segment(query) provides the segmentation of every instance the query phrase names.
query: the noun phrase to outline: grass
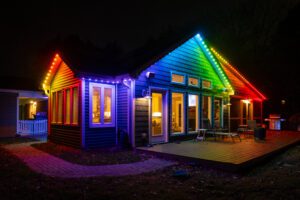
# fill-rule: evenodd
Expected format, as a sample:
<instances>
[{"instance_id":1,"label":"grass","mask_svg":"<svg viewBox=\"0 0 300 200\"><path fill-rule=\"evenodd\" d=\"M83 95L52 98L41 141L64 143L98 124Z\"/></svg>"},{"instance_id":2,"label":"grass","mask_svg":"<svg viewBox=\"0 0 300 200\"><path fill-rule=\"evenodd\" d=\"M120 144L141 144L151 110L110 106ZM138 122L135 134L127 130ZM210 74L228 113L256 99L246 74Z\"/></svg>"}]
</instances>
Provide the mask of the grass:
<instances>
[{"instance_id":1,"label":"grass","mask_svg":"<svg viewBox=\"0 0 300 200\"><path fill-rule=\"evenodd\" d=\"M226 173L199 166L194 166L187 163L183 163L154 172L135 176L115 177L82 178L78 179L64 179L48 177L33 172L19 160L0 147L0 189L1 199L109 199L144 199L170 199L174 200L181 199L299 199L300 195L300 145L292 148L271 160L264 165L256 168L245 175ZM173 176L174 170L182 169L188 171L189 176L185 178L177 178Z\"/></svg>"},{"instance_id":2,"label":"grass","mask_svg":"<svg viewBox=\"0 0 300 200\"><path fill-rule=\"evenodd\" d=\"M86 150L74 149L74 148L56 144L49 142L45 143L41 143L33 144L32 146L38 149L65 160L74 163L85 165L96 165L115 164L119 164L136 162L146 160L149 156L130 150L123 149L117 148L109 148L97 150Z\"/></svg>"}]
</instances>

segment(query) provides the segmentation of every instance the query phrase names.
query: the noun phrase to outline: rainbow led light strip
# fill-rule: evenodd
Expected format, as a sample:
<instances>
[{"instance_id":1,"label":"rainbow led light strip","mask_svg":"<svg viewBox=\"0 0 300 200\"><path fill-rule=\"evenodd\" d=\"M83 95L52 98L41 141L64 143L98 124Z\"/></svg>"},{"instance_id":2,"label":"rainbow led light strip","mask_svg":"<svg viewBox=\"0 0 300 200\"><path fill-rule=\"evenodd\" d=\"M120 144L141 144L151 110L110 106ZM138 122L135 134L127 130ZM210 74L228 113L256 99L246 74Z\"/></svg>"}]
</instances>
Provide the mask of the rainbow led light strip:
<instances>
[{"instance_id":1,"label":"rainbow led light strip","mask_svg":"<svg viewBox=\"0 0 300 200\"><path fill-rule=\"evenodd\" d=\"M218 74L221 79L225 84L225 85L229 91L229 95L233 95L234 94L234 90L230 83L228 78L225 73L216 60L213 56L208 47L205 43L200 34L197 34L196 37L197 38L199 39L198 43L204 51L207 56L211 62L213 66L216 70Z\"/></svg>"},{"instance_id":2,"label":"rainbow led light strip","mask_svg":"<svg viewBox=\"0 0 300 200\"><path fill-rule=\"evenodd\" d=\"M242 80L246 83L257 93L261 96L263 100L266 100L266 97L253 86L239 71L231 65L230 64L227 60L222 57L214 48L211 48L211 50L217 58L227 65L232 71L242 78Z\"/></svg>"},{"instance_id":3,"label":"rainbow led light strip","mask_svg":"<svg viewBox=\"0 0 300 200\"><path fill-rule=\"evenodd\" d=\"M49 96L49 91L48 93L50 82L51 84L51 79L50 77L54 75L58 65L59 65L62 59L60 58L59 54L55 54L55 55L51 64L50 69L49 69L42 85L45 92L45 94Z\"/></svg>"}]
</instances>

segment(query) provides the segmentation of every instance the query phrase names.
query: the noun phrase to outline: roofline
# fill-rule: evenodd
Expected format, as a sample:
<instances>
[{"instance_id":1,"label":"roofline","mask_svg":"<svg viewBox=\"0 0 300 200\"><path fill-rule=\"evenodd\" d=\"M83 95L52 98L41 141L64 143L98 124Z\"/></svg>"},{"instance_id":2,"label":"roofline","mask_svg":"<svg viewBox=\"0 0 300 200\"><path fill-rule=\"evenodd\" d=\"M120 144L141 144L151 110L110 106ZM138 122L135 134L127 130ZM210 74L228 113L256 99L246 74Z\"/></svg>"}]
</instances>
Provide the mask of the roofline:
<instances>
[{"instance_id":1,"label":"roofline","mask_svg":"<svg viewBox=\"0 0 300 200\"><path fill-rule=\"evenodd\" d=\"M220 62L227 65L228 67L229 65L230 70L241 78L243 82L247 84L249 87L262 98L262 100L266 100L268 98L263 94L251 83L234 67L225 59L213 48L212 47L210 48L211 50Z\"/></svg>"}]
</instances>

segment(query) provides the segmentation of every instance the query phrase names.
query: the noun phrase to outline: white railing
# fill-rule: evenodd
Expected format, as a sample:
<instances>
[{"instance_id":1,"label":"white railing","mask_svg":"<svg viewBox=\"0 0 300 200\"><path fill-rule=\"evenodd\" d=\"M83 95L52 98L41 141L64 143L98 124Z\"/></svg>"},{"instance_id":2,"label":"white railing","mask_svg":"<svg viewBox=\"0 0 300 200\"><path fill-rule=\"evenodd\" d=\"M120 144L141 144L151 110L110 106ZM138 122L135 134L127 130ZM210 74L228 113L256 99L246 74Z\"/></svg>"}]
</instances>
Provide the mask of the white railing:
<instances>
[{"instance_id":1,"label":"white railing","mask_svg":"<svg viewBox=\"0 0 300 200\"><path fill-rule=\"evenodd\" d=\"M47 132L47 120L20 120L19 119L18 124L17 132L22 135L22 134L39 135L46 134Z\"/></svg>"}]
</instances>

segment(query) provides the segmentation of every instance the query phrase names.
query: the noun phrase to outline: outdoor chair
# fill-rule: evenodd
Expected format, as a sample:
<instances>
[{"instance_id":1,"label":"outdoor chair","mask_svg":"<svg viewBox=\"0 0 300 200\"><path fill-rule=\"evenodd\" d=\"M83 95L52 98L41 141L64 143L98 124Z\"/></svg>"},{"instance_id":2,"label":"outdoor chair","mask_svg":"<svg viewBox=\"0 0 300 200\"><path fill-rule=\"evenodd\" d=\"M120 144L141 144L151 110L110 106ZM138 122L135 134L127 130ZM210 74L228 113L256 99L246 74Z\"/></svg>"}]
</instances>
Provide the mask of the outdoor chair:
<instances>
[{"instance_id":1,"label":"outdoor chair","mask_svg":"<svg viewBox=\"0 0 300 200\"><path fill-rule=\"evenodd\" d=\"M236 133L228 132L228 129L218 128L212 128L209 120L208 119L204 119L203 122L203 129L198 129L198 134L196 140L201 140L199 139L205 140L205 134L209 134L213 135L213 136L216 142L217 136L225 137L223 136L230 137L231 137L234 142L234 137L238 137L241 142L241 139L239 133Z\"/></svg>"},{"instance_id":2,"label":"outdoor chair","mask_svg":"<svg viewBox=\"0 0 300 200\"><path fill-rule=\"evenodd\" d=\"M244 136L247 135L253 135L254 133L254 129L257 128L256 120L247 120L247 124L245 125L240 125L237 131L242 134L244 134Z\"/></svg>"}]
</instances>

